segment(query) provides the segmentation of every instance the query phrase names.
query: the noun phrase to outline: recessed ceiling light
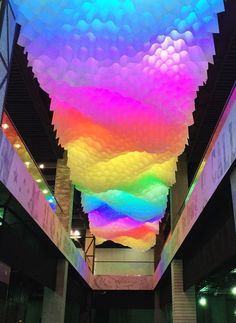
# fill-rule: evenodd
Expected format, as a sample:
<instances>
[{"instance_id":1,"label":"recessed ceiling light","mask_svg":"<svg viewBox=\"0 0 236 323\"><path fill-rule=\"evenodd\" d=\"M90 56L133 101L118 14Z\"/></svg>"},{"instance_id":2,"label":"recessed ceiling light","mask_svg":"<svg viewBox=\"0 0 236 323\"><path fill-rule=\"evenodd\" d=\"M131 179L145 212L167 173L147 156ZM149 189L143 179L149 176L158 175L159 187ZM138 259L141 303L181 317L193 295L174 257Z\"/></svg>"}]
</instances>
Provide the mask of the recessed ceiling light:
<instances>
[{"instance_id":1,"label":"recessed ceiling light","mask_svg":"<svg viewBox=\"0 0 236 323\"><path fill-rule=\"evenodd\" d=\"M6 123L4 123L3 122L2 127L4 130L9 128L9 125Z\"/></svg>"},{"instance_id":2,"label":"recessed ceiling light","mask_svg":"<svg viewBox=\"0 0 236 323\"><path fill-rule=\"evenodd\" d=\"M45 165L44 164L40 164L39 167L40 169L44 169L45 167Z\"/></svg>"},{"instance_id":3,"label":"recessed ceiling light","mask_svg":"<svg viewBox=\"0 0 236 323\"><path fill-rule=\"evenodd\" d=\"M49 191L46 189L45 188L42 192L44 193L42 194L47 194Z\"/></svg>"},{"instance_id":4,"label":"recessed ceiling light","mask_svg":"<svg viewBox=\"0 0 236 323\"><path fill-rule=\"evenodd\" d=\"M41 183L43 181L40 179L36 179L37 184L38 183Z\"/></svg>"},{"instance_id":5,"label":"recessed ceiling light","mask_svg":"<svg viewBox=\"0 0 236 323\"><path fill-rule=\"evenodd\" d=\"M26 161L25 164L27 167L27 169L30 165L30 162L28 161Z\"/></svg>"},{"instance_id":6,"label":"recessed ceiling light","mask_svg":"<svg viewBox=\"0 0 236 323\"><path fill-rule=\"evenodd\" d=\"M17 143L13 145L15 146L14 147L17 149L18 149L22 146L18 143Z\"/></svg>"}]
</instances>

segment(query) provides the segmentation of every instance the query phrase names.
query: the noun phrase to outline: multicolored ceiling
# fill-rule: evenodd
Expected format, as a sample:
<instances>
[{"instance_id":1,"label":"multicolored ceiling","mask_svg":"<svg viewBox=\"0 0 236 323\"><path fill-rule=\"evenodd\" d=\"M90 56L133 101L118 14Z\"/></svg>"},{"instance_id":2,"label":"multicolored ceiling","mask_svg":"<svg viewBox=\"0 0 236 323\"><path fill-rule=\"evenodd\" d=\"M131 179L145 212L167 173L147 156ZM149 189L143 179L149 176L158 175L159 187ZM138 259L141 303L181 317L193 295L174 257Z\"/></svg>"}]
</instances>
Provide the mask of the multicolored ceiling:
<instances>
[{"instance_id":1,"label":"multicolored ceiling","mask_svg":"<svg viewBox=\"0 0 236 323\"><path fill-rule=\"evenodd\" d=\"M61 143L68 152L68 163L71 170L72 181L82 193L82 201L85 212L89 214L90 228L98 243L110 240L141 250L147 250L154 245L159 222L165 212L169 187L174 183L177 157L182 153L187 143L188 127L192 122L192 115L197 88L207 78L207 67L214 53L213 33L218 32L217 13L224 10L223 0L171 0L167 1L147 0L49 0L12 0L18 23L21 25L19 44L25 47L29 62L43 89L48 92L51 98L51 108L54 112L54 123Z\"/></svg>"}]
</instances>

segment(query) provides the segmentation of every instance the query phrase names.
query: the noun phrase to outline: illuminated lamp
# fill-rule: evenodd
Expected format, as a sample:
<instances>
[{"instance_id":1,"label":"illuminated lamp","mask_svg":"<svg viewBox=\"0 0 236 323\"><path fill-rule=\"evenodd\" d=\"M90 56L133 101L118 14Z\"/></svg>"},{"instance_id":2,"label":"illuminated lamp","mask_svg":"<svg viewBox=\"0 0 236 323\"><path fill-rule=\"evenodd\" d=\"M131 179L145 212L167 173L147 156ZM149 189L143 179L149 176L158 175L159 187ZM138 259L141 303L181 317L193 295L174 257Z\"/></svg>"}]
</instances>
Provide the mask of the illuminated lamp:
<instances>
[{"instance_id":1,"label":"illuminated lamp","mask_svg":"<svg viewBox=\"0 0 236 323\"><path fill-rule=\"evenodd\" d=\"M207 306L207 298L202 296L201 298L200 296L199 303L200 305L204 307Z\"/></svg>"},{"instance_id":2,"label":"illuminated lamp","mask_svg":"<svg viewBox=\"0 0 236 323\"><path fill-rule=\"evenodd\" d=\"M29 167L31 163L28 161L26 161L25 164L27 168Z\"/></svg>"},{"instance_id":3,"label":"illuminated lamp","mask_svg":"<svg viewBox=\"0 0 236 323\"><path fill-rule=\"evenodd\" d=\"M232 286L231 293L236 296L236 286L234 286L233 288Z\"/></svg>"},{"instance_id":4,"label":"illuminated lamp","mask_svg":"<svg viewBox=\"0 0 236 323\"><path fill-rule=\"evenodd\" d=\"M3 224L4 214L4 208L0 207L0 226L4 225Z\"/></svg>"},{"instance_id":5,"label":"illuminated lamp","mask_svg":"<svg viewBox=\"0 0 236 323\"><path fill-rule=\"evenodd\" d=\"M3 129L5 130L9 128L9 125L7 123L3 123L2 126Z\"/></svg>"},{"instance_id":6,"label":"illuminated lamp","mask_svg":"<svg viewBox=\"0 0 236 323\"><path fill-rule=\"evenodd\" d=\"M19 143L15 143L17 144L14 144L14 147L17 149L21 148L21 145Z\"/></svg>"}]
</instances>

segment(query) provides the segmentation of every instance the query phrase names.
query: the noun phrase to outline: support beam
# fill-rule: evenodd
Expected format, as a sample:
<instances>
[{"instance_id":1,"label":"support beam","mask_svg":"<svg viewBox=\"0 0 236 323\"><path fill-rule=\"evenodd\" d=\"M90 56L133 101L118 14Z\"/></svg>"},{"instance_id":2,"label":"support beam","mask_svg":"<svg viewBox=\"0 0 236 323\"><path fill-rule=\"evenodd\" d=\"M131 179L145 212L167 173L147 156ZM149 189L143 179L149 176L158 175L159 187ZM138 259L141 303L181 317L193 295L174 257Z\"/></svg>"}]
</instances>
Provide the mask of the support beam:
<instances>
[{"instance_id":1,"label":"support beam","mask_svg":"<svg viewBox=\"0 0 236 323\"><path fill-rule=\"evenodd\" d=\"M91 233L89 229L86 230L85 245L85 259L92 273L94 272L94 268L95 252L95 238Z\"/></svg>"},{"instance_id":2,"label":"support beam","mask_svg":"<svg viewBox=\"0 0 236 323\"><path fill-rule=\"evenodd\" d=\"M71 228L72 218L73 198L74 194L74 189L72 185L72 183L70 179L70 170L68 166L67 165L67 153L65 150L63 158L58 160L57 163L56 171L55 190L55 197L59 204L59 207L57 207L56 212L63 225L68 232L70 232Z\"/></svg>"}]
</instances>

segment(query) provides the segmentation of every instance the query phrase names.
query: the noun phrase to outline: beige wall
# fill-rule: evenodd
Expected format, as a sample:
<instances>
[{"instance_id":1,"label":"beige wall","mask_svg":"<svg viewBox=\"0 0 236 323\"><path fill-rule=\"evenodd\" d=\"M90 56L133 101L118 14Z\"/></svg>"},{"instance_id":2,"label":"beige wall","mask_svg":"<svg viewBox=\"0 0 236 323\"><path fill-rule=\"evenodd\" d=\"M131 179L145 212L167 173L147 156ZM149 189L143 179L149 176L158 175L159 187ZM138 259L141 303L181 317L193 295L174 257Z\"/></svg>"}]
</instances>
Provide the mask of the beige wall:
<instances>
[{"instance_id":1,"label":"beige wall","mask_svg":"<svg viewBox=\"0 0 236 323\"><path fill-rule=\"evenodd\" d=\"M145 252L139 252L131 249L121 248L96 248L95 257L95 275L124 275L128 274L139 275L152 275L154 271L154 250L152 249Z\"/></svg>"}]
</instances>

